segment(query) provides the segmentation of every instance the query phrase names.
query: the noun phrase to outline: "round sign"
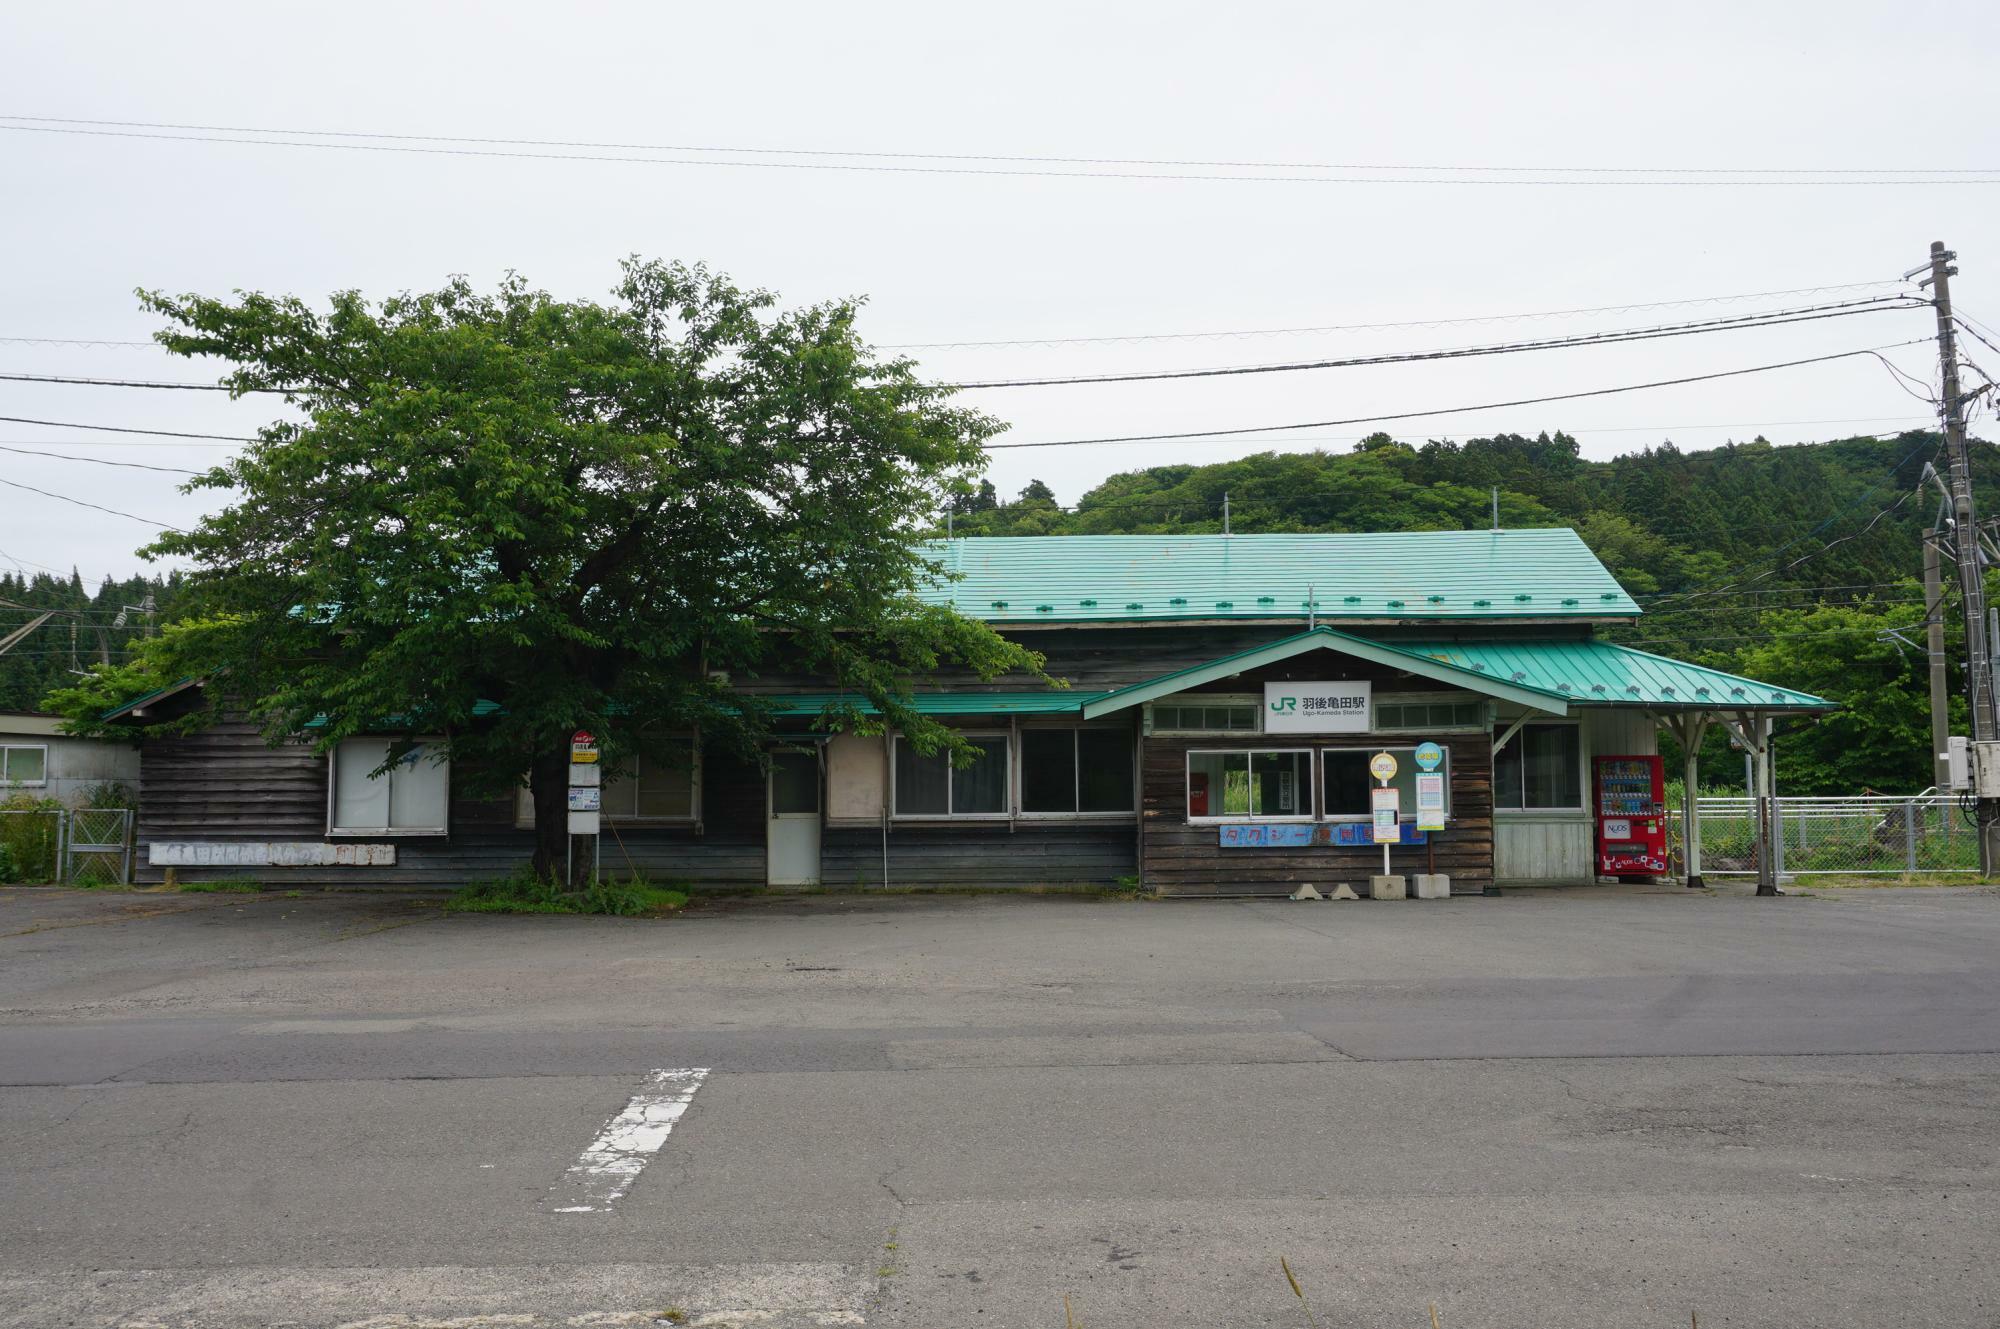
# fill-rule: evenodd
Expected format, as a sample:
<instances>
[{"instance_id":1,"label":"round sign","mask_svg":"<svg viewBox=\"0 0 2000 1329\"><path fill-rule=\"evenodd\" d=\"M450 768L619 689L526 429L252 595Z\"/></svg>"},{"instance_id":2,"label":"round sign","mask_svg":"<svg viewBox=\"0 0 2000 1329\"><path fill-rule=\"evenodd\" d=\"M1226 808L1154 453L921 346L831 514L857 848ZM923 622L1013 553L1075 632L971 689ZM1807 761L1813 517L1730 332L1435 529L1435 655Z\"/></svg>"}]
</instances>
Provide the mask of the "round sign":
<instances>
[{"instance_id":1,"label":"round sign","mask_svg":"<svg viewBox=\"0 0 2000 1329\"><path fill-rule=\"evenodd\" d=\"M1442 763L1444 753L1440 746L1433 742L1425 742L1415 749L1414 756L1415 763L1425 772L1433 771Z\"/></svg>"},{"instance_id":2,"label":"round sign","mask_svg":"<svg viewBox=\"0 0 2000 1329\"><path fill-rule=\"evenodd\" d=\"M1393 779L1398 769L1398 762L1389 752L1380 752L1370 759L1369 771L1377 780L1386 781Z\"/></svg>"}]
</instances>

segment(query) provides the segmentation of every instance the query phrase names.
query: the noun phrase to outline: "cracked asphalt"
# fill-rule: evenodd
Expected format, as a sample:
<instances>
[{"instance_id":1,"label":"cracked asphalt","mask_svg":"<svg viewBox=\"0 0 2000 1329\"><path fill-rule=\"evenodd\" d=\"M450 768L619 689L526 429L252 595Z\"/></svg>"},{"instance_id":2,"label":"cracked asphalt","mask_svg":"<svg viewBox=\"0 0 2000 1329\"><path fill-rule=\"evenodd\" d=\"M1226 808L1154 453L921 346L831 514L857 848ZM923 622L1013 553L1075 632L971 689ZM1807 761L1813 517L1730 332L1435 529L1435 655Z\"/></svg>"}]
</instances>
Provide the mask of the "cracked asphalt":
<instances>
[{"instance_id":1,"label":"cracked asphalt","mask_svg":"<svg viewBox=\"0 0 2000 1329\"><path fill-rule=\"evenodd\" d=\"M1285 1256L1323 1324L1480 1326L1523 1326L2000 1323L2000 1130L2000 892L1936 888L1821 891L1775 900L1655 888L1556 891L1444 902L1112 902L1051 897L808 897L705 904L665 921L448 916L420 898L0 891L0 1325L191 1329L553 1325L1064 1325L1066 1295L1077 1325L1306 1325L1277 1261ZM624 1196L602 1212L550 1212L565 1173L653 1070L705 1066L709 1075Z\"/></svg>"}]
</instances>

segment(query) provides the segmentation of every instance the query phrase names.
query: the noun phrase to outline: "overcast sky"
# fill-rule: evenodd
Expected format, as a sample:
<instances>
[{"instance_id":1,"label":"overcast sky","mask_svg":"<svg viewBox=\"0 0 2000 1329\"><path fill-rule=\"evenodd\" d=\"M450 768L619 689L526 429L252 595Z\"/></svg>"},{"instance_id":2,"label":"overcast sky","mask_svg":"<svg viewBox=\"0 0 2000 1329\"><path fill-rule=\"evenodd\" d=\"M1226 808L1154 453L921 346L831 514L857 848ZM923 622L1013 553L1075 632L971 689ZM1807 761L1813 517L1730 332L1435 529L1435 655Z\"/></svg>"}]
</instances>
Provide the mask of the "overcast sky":
<instances>
[{"instance_id":1,"label":"overcast sky","mask_svg":"<svg viewBox=\"0 0 2000 1329\"><path fill-rule=\"evenodd\" d=\"M939 5L350 4L8 5L0 13L0 115L648 145L696 148L1282 163L1269 169L774 155L732 159L928 169L840 170L457 156L0 130L0 338L145 339L155 328L131 291L298 293L430 289L455 272L489 284L511 266L558 296L604 298L624 254L700 260L792 301L865 295L864 335L881 344L1015 341L1412 323L1894 281L1941 238L1961 253L1960 305L2000 327L2000 183L1984 184L1546 183L1552 167L1607 168L2000 170L1990 79L2000 5L1960 4ZM1933 332L1928 309L1710 336L1465 361L1177 382L981 391L967 396L1013 424L1004 443L1374 416L1606 387L1907 341ZM1780 443L1923 424L1930 411L1870 360L1853 360L1703 384L1384 425L1406 440L1566 429L1596 458L1671 440L1689 449L1762 434ZM1279 335L927 349L916 353L940 380L1201 367L1433 348L1675 321L1864 296L1844 291L1541 319ZM270 405L209 395L0 381L0 416L244 434ZM125 574L151 526L0 486L0 564ZM991 476L1005 494L1041 477L1067 502L1116 471L1165 462L1220 460L1273 446L1343 450L1370 428L1364 423L1267 439L996 451ZM0 451L0 478L184 526L214 500L178 495L175 476ZM213 369L150 349L4 342L0 372L213 381ZM5 445L166 466L206 465L220 448L5 422ZM1930 347L1887 352L1920 380L1935 376ZM1538 174L1444 172L1441 167L1534 167ZM1113 175L1277 176L1287 179L1137 179ZM1968 345L2000 377L2000 354Z\"/></svg>"}]
</instances>

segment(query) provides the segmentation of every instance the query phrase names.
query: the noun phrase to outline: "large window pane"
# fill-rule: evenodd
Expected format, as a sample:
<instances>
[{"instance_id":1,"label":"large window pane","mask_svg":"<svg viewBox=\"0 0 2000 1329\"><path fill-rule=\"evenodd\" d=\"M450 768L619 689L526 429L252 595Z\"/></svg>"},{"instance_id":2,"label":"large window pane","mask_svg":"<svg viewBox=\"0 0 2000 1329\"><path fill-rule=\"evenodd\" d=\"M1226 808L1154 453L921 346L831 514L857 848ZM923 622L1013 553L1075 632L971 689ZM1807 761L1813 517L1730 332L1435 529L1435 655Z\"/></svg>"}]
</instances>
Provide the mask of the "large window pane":
<instances>
[{"instance_id":1,"label":"large window pane","mask_svg":"<svg viewBox=\"0 0 2000 1329\"><path fill-rule=\"evenodd\" d=\"M1081 729L1076 732L1079 796L1079 810L1085 812L1130 812L1135 808L1132 737L1129 731L1113 729Z\"/></svg>"},{"instance_id":2,"label":"large window pane","mask_svg":"<svg viewBox=\"0 0 2000 1329\"><path fill-rule=\"evenodd\" d=\"M1326 815L1331 816L1367 817L1371 810L1369 790L1374 784L1368 769L1371 752L1356 750L1328 750L1323 753L1323 796Z\"/></svg>"},{"instance_id":3,"label":"large window pane","mask_svg":"<svg viewBox=\"0 0 2000 1329\"><path fill-rule=\"evenodd\" d=\"M1307 815L1310 811L1307 754L1292 752L1252 754L1252 814L1260 816L1275 817Z\"/></svg>"},{"instance_id":4,"label":"large window pane","mask_svg":"<svg viewBox=\"0 0 2000 1329\"><path fill-rule=\"evenodd\" d=\"M427 746L418 746L411 751L398 766L389 773L389 827L403 829L443 829L447 823L448 791L448 766L434 759L437 754Z\"/></svg>"},{"instance_id":5,"label":"large window pane","mask_svg":"<svg viewBox=\"0 0 2000 1329\"><path fill-rule=\"evenodd\" d=\"M1051 813L1073 812L1077 810L1077 731L1069 729L1028 729L1021 733L1022 764L1022 808L1024 812Z\"/></svg>"},{"instance_id":6,"label":"large window pane","mask_svg":"<svg viewBox=\"0 0 2000 1329\"><path fill-rule=\"evenodd\" d=\"M46 749L39 746L29 747L24 746L0 749L0 757L4 757L4 768L0 768L0 779L16 783L38 783L46 780Z\"/></svg>"},{"instance_id":7,"label":"large window pane","mask_svg":"<svg viewBox=\"0 0 2000 1329\"><path fill-rule=\"evenodd\" d=\"M898 739L895 744L895 814L900 815L943 815L949 812L949 761L943 752L923 757L906 741Z\"/></svg>"},{"instance_id":8,"label":"large window pane","mask_svg":"<svg viewBox=\"0 0 2000 1329\"><path fill-rule=\"evenodd\" d=\"M357 739L341 743L334 755L334 796L333 827L339 828L374 829L387 828L389 788L386 779L371 778L371 773L386 756L387 744L379 740Z\"/></svg>"},{"instance_id":9,"label":"large window pane","mask_svg":"<svg viewBox=\"0 0 2000 1329\"><path fill-rule=\"evenodd\" d=\"M819 772L817 755L812 752L779 752L774 754L771 775L772 813L777 814L811 814L819 811Z\"/></svg>"},{"instance_id":10,"label":"large window pane","mask_svg":"<svg viewBox=\"0 0 2000 1329\"><path fill-rule=\"evenodd\" d=\"M1007 743L1006 737L983 737L968 740L982 754L968 768L952 770L951 808L954 814L1002 814L1008 810L1007 791L1008 782Z\"/></svg>"},{"instance_id":11,"label":"large window pane","mask_svg":"<svg viewBox=\"0 0 2000 1329\"><path fill-rule=\"evenodd\" d=\"M1522 808L1521 771L1522 736L1518 733L1508 745L1495 754L1493 770L1494 800L1496 809L1518 809Z\"/></svg>"},{"instance_id":12,"label":"large window pane","mask_svg":"<svg viewBox=\"0 0 2000 1329\"><path fill-rule=\"evenodd\" d=\"M1580 735L1578 727L1569 725L1537 725L1525 727L1516 740L1522 745L1522 786L1524 806L1531 808L1575 808L1581 806Z\"/></svg>"},{"instance_id":13,"label":"large window pane","mask_svg":"<svg viewBox=\"0 0 2000 1329\"><path fill-rule=\"evenodd\" d=\"M635 793L633 815L644 818L690 818L693 814L692 746L683 751L660 757L647 756L641 759L634 781Z\"/></svg>"},{"instance_id":14,"label":"large window pane","mask_svg":"<svg viewBox=\"0 0 2000 1329\"><path fill-rule=\"evenodd\" d=\"M1223 765L1226 754L1211 752L1189 753L1187 799L1189 817L1222 815Z\"/></svg>"},{"instance_id":15,"label":"large window pane","mask_svg":"<svg viewBox=\"0 0 2000 1329\"><path fill-rule=\"evenodd\" d=\"M1245 753L1223 754L1221 759L1222 771L1221 802L1220 812L1225 815L1250 815L1252 808L1249 763L1249 755Z\"/></svg>"}]
</instances>

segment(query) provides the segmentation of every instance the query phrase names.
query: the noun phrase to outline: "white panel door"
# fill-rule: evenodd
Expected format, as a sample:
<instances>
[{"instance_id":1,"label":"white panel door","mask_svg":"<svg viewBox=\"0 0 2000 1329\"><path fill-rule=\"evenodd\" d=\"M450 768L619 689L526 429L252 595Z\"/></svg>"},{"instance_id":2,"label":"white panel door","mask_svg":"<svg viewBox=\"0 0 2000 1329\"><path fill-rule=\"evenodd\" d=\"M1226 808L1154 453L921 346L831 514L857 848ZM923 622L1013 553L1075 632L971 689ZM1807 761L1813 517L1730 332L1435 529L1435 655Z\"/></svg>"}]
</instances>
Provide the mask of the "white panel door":
<instances>
[{"instance_id":1,"label":"white panel door","mask_svg":"<svg viewBox=\"0 0 2000 1329\"><path fill-rule=\"evenodd\" d=\"M811 750L774 752L768 783L767 848L767 883L774 886L818 885L820 881L821 784L818 753Z\"/></svg>"}]
</instances>

